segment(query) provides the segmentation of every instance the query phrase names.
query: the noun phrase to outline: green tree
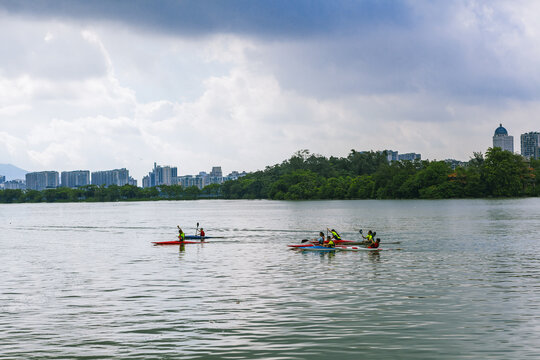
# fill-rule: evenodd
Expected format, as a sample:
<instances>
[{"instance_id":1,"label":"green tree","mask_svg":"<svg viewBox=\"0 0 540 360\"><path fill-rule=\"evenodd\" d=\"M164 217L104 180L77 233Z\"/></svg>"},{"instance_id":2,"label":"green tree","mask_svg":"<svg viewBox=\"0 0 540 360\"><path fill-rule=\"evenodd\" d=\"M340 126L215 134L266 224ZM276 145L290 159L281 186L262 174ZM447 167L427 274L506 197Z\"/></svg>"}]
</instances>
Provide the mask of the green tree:
<instances>
[{"instance_id":1,"label":"green tree","mask_svg":"<svg viewBox=\"0 0 540 360\"><path fill-rule=\"evenodd\" d=\"M161 196L162 196L169 199L180 199L182 196L184 191L181 185L160 185L158 188Z\"/></svg>"},{"instance_id":2,"label":"green tree","mask_svg":"<svg viewBox=\"0 0 540 360\"><path fill-rule=\"evenodd\" d=\"M423 162L423 168L419 170L415 176L419 191L434 186L436 187L443 184L447 183L449 180L448 176L453 172L450 167L445 161L435 161L429 162L425 161L427 162Z\"/></svg>"},{"instance_id":3,"label":"green tree","mask_svg":"<svg viewBox=\"0 0 540 360\"><path fill-rule=\"evenodd\" d=\"M347 198L352 199L368 199L373 197L375 183L371 175L361 175L363 176L358 176L354 178L350 181L348 190L347 194Z\"/></svg>"},{"instance_id":4,"label":"green tree","mask_svg":"<svg viewBox=\"0 0 540 360\"><path fill-rule=\"evenodd\" d=\"M209 184L202 189L201 194L202 195L206 197L208 197L215 198L220 196L221 190L221 184Z\"/></svg>"},{"instance_id":5,"label":"green tree","mask_svg":"<svg viewBox=\"0 0 540 360\"><path fill-rule=\"evenodd\" d=\"M345 199L348 193L350 186L350 182L347 178L341 177L337 178L333 177L327 180L319 189L319 198L324 199Z\"/></svg>"},{"instance_id":6,"label":"green tree","mask_svg":"<svg viewBox=\"0 0 540 360\"><path fill-rule=\"evenodd\" d=\"M525 186L523 175L527 173L527 165L522 156L505 151L498 147L487 149L484 165L484 170L485 178L488 194L497 197L510 197L523 195Z\"/></svg>"},{"instance_id":7,"label":"green tree","mask_svg":"<svg viewBox=\"0 0 540 360\"><path fill-rule=\"evenodd\" d=\"M33 190L27 190L24 194L24 202L30 202L34 203L41 202L43 199L43 194L41 191Z\"/></svg>"},{"instance_id":8,"label":"green tree","mask_svg":"<svg viewBox=\"0 0 540 360\"><path fill-rule=\"evenodd\" d=\"M120 194L120 198L126 200L130 200L137 199L139 196L139 188L136 186L126 184L119 188Z\"/></svg>"},{"instance_id":9,"label":"green tree","mask_svg":"<svg viewBox=\"0 0 540 360\"><path fill-rule=\"evenodd\" d=\"M157 187L145 187L147 188L142 188L140 191L141 197L142 199L149 200L157 199L159 196L159 191Z\"/></svg>"},{"instance_id":10,"label":"green tree","mask_svg":"<svg viewBox=\"0 0 540 360\"><path fill-rule=\"evenodd\" d=\"M18 189L7 189L0 191L0 201L3 203L12 203L21 202L24 196L24 194L22 190Z\"/></svg>"},{"instance_id":11,"label":"green tree","mask_svg":"<svg viewBox=\"0 0 540 360\"><path fill-rule=\"evenodd\" d=\"M188 199L197 199L201 191L197 186L191 186L184 189L184 197Z\"/></svg>"}]
</instances>

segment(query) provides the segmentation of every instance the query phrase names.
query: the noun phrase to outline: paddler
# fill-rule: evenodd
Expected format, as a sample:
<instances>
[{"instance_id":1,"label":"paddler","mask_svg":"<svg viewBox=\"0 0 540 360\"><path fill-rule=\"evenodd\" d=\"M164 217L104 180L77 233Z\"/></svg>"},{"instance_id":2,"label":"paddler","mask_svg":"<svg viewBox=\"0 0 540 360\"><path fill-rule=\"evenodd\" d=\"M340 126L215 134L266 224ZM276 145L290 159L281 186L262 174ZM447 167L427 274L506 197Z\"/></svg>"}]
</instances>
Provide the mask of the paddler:
<instances>
[{"instance_id":1,"label":"paddler","mask_svg":"<svg viewBox=\"0 0 540 360\"><path fill-rule=\"evenodd\" d=\"M367 248L378 248L380 244L380 238L377 238L374 242L372 239L372 243L367 246Z\"/></svg>"},{"instance_id":2,"label":"paddler","mask_svg":"<svg viewBox=\"0 0 540 360\"><path fill-rule=\"evenodd\" d=\"M324 233L321 231L319 234L319 238L317 240L319 245L324 245L325 239Z\"/></svg>"},{"instance_id":3,"label":"paddler","mask_svg":"<svg viewBox=\"0 0 540 360\"><path fill-rule=\"evenodd\" d=\"M324 246L331 248L335 248L335 244L333 238L332 239L329 235L327 241L328 241Z\"/></svg>"},{"instance_id":4,"label":"paddler","mask_svg":"<svg viewBox=\"0 0 540 360\"><path fill-rule=\"evenodd\" d=\"M203 240L204 242L205 233L203 228L200 228L199 232L198 230L198 235L200 235L202 241Z\"/></svg>"},{"instance_id":5,"label":"paddler","mask_svg":"<svg viewBox=\"0 0 540 360\"><path fill-rule=\"evenodd\" d=\"M335 229L331 229L331 231L328 227L327 230L331 232L332 236L332 239L337 240L341 240L341 237L340 236Z\"/></svg>"},{"instance_id":6,"label":"paddler","mask_svg":"<svg viewBox=\"0 0 540 360\"><path fill-rule=\"evenodd\" d=\"M372 230L369 230L367 236L363 236L363 234L360 236L365 239L365 243L370 244L373 242L373 234Z\"/></svg>"},{"instance_id":7,"label":"paddler","mask_svg":"<svg viewBox=\"0 0 540 360\"><path fill-rule=\"evenodd\" d=\"M179 232L178 237L179 241L183 243L185 240L185 234L181 228L177 225L178 230Z\"/></svg>"}]
</instances>

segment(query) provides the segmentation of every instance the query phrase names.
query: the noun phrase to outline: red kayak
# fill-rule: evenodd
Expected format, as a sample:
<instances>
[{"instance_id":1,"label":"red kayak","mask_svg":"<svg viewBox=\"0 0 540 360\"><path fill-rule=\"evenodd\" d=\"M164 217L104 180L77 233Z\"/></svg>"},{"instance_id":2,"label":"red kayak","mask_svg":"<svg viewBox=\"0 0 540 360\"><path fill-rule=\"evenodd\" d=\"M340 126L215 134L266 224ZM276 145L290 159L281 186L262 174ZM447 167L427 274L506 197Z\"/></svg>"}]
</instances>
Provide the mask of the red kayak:
<instances>
[{"instance_id":1,"label":"red kayak","mask_svg":"<svg viewBox=\"0 0 540 360\"><path fill-rule=\"evenodd\" d=\"M155 245L180 245L181 243L186 244L200 244L205 243L207 242L195 241L186 241L182 242L178 241L164 241L162 242L151 242Z\"/></svg>"},{"instance_id":2,"label":"red kayak","mask_svg":"<svg viewBox=\"0 0 540 360\"><path fill-rule=\"evenodd\" d=\"M308 243L306 244L300 244L286 245L289 247L296 248L311 247L315 245Z\"/></svg>"}]
</instances>

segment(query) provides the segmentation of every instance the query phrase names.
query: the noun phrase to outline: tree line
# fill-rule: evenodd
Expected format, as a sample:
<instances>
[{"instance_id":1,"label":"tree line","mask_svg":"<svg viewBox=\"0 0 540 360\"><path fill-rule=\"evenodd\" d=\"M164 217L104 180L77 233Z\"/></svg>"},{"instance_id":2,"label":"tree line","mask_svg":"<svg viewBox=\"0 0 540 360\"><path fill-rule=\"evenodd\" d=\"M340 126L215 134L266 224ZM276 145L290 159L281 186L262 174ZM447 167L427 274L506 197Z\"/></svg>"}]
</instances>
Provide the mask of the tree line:
<instances>
[{"instance_id":1,"label":"tree line","mask_svg":"<svg viewBox=\"0 0 540 360\"><path fill-rule=\"evenodd\" d=\"M225 198L294 200L315 199L434 199L539 196L540 186L536 186L540 180L540 160L527 160L520 155L496 148L489 148L485 154L475 152L466 165L452 169L451 165L444 161L387 161L386 152L358 152L352 149L347 157L341 158L333 157L327 158L301 150L280 164L268 167L263 171L252 173L235 181L227 182L221 186L221 196Z\"/></svg>"},{"instance_id":2,"label":"tree line","mask_svg":"<svg viewBox=\"0 0 540 360\"><path fill-rule=\"evenodd\" d=\"M202 190L195 186L188 187L184 188L179 185L163 185L154 187L142 188L136 186L130 185L119 186L115 185L106 186L87 185L76 188L59 187L40 191L34 190L4 189L0 191L0 203L27 203L50 202L103 202L126 201L165 200L189 200L205 198L217 198L219 195L219 185L213 184L206 187Z\"/></svg>"},{"instance_id":3,"label":"tree line","mask_svg":"<svg viewBox=\"0 0 540 360\"><path fill-rule=\"evenodd\" d=\"M206 198L243 199L303 200L316 199L432 199L540 196L540 160L527 160L520 155L490 147L485 154L477 153L463 166L453 169L446 161L387 161L387 152L358 152L353 150L345 157L326 157L303 150L297 152L290 158L281 163L222 184L212 184L200 189L195 186L184 188L178 185L143 188L129 185L108 187L92 185L75 188L57 188L40 191L32 190L0 190L0 203L49 202L88 202L202 199Z\"/></svg>"}]
</instances>

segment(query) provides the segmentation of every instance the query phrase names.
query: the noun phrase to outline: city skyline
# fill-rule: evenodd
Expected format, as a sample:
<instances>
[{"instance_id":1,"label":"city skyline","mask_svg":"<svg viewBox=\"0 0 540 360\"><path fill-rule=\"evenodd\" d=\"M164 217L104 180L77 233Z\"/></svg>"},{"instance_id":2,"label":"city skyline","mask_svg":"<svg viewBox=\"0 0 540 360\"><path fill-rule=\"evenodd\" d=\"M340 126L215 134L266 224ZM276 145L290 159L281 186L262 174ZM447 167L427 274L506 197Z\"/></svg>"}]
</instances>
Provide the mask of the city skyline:
<instances>
[{"instance_id":1,"label":"city skyline","mask_svg":"<svg viewBox=\"0 0 540 360\"><path fill-rule=\"evenodd\" d=\"M201 189L206 186L212 184L220 184L228 180L234 180L247 174L245 171L241 172L234 170L224 176L220 166L214 166L210 172L200 171L197 175L189 174L179 175L176 167L164 166L158 165L154 162L154 167L152 171L139 182L129 175L129 169L124 168L120 169L104 170L90 172L89 170L82 170L64 171L60 172L53 170L34 172L27 172L23 178L19 179L6 179L6 176L0 174L0 187L4 182L8 183L8 188L35 190L41 191L50 188L66 187L73 188L89 185L106 186L115 185L119 186L128 185L143 187L151 187L163 185L180 185L184 187L196 186Z\"/></svg>"},{"instance_id":2,"label":"city skyline","mask_svg":"<svg viewBox=\"0 0 540 360\"><path fill-rule=\"evenodd\" d=\"M164 164L182 164L184 173L193 173L217 163L228 169L261 170L265 165L279 163L301 148L326 156L346 156L351 149L393 149L421 153L425 159L468 159L471 153L488 149L493 141L484 134L493 132L493 124L503 123L515 135L531 131L540 109L540 71L536 65L540 59L540 25L535 16L540 12L539 2L425 1L273 1L247 2L243 0L219 1L145 2L63 1L0 2L1 39L7 51L0 55L0 162L13 164L32 171L128 168L137 180L147 173L146 165L157 159Z\"/></svg>"},{"instance_id":3,"label":"city skyline","mask_svg":"<svg viewBox=\"0 0 540 360\"><path fill-rule=\"evenodd\" d=\"M127 170L126 177L126 181L121 184L128 183L136 186L147 187L159 185L174 185L179 184L185 187L190 186L196 186L200 188L212 183L219 183L223 181L223 178L232 179L245 175L246 171L240 173L236 170L231 171L225 178L222 174L221 166L213 166L211 172L200 171L196 174L178 174L178 167L167 165L159 165L154 161L152 171L142 177L140 182L129 175L129 170ZM521 146L519 152L514 152L513 138L503 126L501 122L494 132L492 139L492 147L499 147L507 151L520 154L527 158L540 158L540 132L532 131L521 134ZM87 180L87 184L96 184L93 179L90 181L90 170L71 170L61 172L62 181L57 182L61 186L70 186L65 184L64 178L68 181L79 181L81 180L68 180L68 176L74 176L79 179L82 174ZM399 151L385 149L378 152L387 151L387 161L410 160L421 160L421 154L415 153L405 153L399 154ZM465 163L463 161L449 158L443 160L451 161L453 165ZM91 175L114 171L118 171L119 169L114 170L103 170L93 171ZM56 172L58 178L58 172L51 170L36 172L26 172L29 173L41 173ZM221 178L221 180L207 180L212 177L217 178ZM0 179L5 180L7 179L0 173ZM12 178L12 180L25 180Z\"/></svg>"},{"instance_id":4,"label":"city skyline","mask_svg":"<svg viewBox=\"0 0 540 360\"><path fill-rule=\"evenodd\" d=\"M202 176L223 177L222 166L212 166L212 170L210 170L208 174L205 170L200 170L190 174L183 174L178 171L178 166L164 165L159 165L154 161L152 170L148 173L140 178L136 178L129 175L129 177L135 179L138 186L145 187L145 178L148 178L148 184L153 184L148 186L152 186L164 184L167 185L171 185L171 177ZM65 175L67 181L68 172L70 174L76 173L79 177L81 172L89 174L86 175L88 183L92 183L90 174L113 171L120 169L110 170L63 170L65 171L51 170L29 171L16 167L26 173L36 173L57 172L60 180ZM397 160L408 160L421 159L421 154L413 153L399 153L399 151L385 150L376 150L376 152L389 151L388 161ZM169 174L165 176L170 179L167 181L151 180L152 173L165 170L169 172ZM247 174L245 170L232 170L224 177L234 177L239 175L237 174ZM20 178L12 178L12 180L24 180L24 175ZM263 168L274 165L276 164L265 164ZM63 181L59 181L60 185L64 183ZM16 166L12 164L6 164L12 166ZM4 175L0 171L0 176ZM129 173L129 168L122 168L127 169Z\"/></svg>"},{"instance_id":5,"label":"city skyline","mask_svg":"<svg viewBox=\"0 0 540 360\"><path fill-rule=\"evenodd\" d=\"M167 165L159 165L154 162L152 171L138 180L128 175L131 180L125 182L146 187L160 185L165 185L180 184L184 186L190 186L194 185L201 188L216 181L208 181L201 179L207 176L214 177L222 177L222 175L217 176L213 174L216 170L221 174L221 166L213 166L209 174L204 171L200 171L190 174L182 174L178 173L178 167ZM535 131L531 131L521 134L520 139L520 151L514 151L513 138L503 126L501 122L494 132L492 139L492 147L499 147L507 151L521 155L527 158L540 158L540 132ZM388 161L404 160L422 160L421 154L417 153L400 153L397 151L387 149L383 150L375 150L379 152L387 151L387 157ZM84 172L88 173L86 176L88 183L93 183L90 179L90 170L68 170L61 172L63 179L66 173L76 174L77 178L82 175L78 173ZM236 170L232 170L226 177L233 178L240 173ZM464 161L447 157L443 160L450 160L455 163L464 163ZM95 170L91 174L102 172L116 171L114 170ZM18 169L27 173L35 173L39 171L28 171L18 168ZM11 180L25 180L11 176ZM41 172L48 172L57 170L42 170ZM180 181L179 178L184 178L184 182ZM3 175L0 170L0 180ZM246 174L245 169L241 174ZM58 183L63 184L64 180ZM13 166L11 163L6 165ZM5 176L2 178L6 180Z\"/></svg>"}]
</instances>

